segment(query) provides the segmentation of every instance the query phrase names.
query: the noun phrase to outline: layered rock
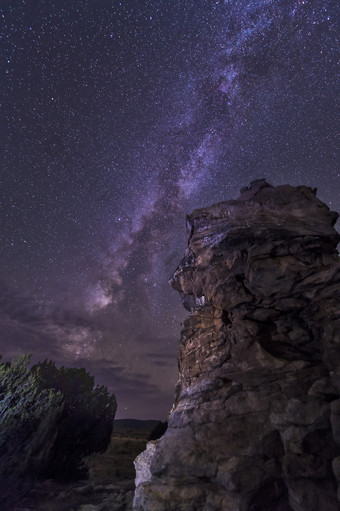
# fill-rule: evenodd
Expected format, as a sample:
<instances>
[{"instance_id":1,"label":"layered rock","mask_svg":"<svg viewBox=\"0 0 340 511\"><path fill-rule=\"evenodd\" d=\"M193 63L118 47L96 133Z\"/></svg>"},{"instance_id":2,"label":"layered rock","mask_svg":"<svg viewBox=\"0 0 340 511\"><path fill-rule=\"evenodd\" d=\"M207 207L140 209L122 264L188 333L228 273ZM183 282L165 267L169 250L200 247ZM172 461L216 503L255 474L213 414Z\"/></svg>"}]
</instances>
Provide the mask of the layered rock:
<instances>
[{"instance_id":1,"label":"layered rock","mask_svg":"<svg viewBox=\"0 0 340 511\"><path fill-rule=\"evenodd\" d=\"M260 179L242 191L239 198L194 211L187 219L188 245L184 258L171 279L172 286L178 290L191 313L184 323L179 350L179 377L174 405L169 418L169 428L161 439L148 445L148 450L136 459L137 481L133 509L140 511L339 511L340 507L340 323L340 263L336 248L340 238L333 226L338 216L315 197L315 191L306 187L272 186Z\"/></svg>"}]
</instances>

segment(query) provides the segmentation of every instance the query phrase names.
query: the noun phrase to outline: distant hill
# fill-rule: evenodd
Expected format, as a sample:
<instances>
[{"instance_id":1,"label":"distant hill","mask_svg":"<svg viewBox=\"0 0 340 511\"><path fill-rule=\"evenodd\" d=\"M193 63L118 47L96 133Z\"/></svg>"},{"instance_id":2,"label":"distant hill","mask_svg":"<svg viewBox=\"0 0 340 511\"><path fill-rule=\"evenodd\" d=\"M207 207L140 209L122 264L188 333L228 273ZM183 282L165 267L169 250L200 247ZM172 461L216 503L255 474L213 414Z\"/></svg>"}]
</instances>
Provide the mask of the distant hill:
<instances>
[{"instance_id":1,"label":"distant hill","mask_svg":"<svg viewBox=\"0 0 340 511\"><path fill-rule=\"evenodd\" d=\"M152 431L159 421L155 420L147 420L127 419L118 419L114 420L113 427L113 432L118 431L125 431L129 430L140 431Z\"/></svg>"}]
</instances>

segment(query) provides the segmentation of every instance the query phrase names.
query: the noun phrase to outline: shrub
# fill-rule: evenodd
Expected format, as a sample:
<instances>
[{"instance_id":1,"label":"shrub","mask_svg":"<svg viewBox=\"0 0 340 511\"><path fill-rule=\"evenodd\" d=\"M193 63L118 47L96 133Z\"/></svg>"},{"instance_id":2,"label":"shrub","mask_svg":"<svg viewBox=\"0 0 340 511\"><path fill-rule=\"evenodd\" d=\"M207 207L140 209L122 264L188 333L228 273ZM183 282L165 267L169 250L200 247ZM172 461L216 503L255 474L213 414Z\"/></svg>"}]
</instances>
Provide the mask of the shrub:
<instances>
[{"instance_id":1,"label":"shrub","mask_svg":"<svg viewBox=\"0 0 340 511\"><path fill-rule=\"evenodd\" d=\"M4 508L14 493L17 497L28 489L37 477L45 478L50 477L69 480L84 476L86 472L82 459L92 452L102 452L109 446L116 407L115 396L109 394L105 386L94 387L94 379L83 369L57 368L54 362L45 360L29 369L30 355L25 355L16 359L11 363L0 363L0 509Z\"/></svg>"},{"instance_id":2,"label":"shrub","mask_svg":"<svg viewBox=\"0 0 340 511\"><path fill-rule=\"evenodd\" d=\"M62 416L64 404L61 394L50 389L39 390L36 378L27 368L30 357L26 355L15 359L12 364L6 363L0 363L0 502L4 506L8 499L14 495L20 496L20 492L24 492L30 487L31 483L38 475L42 466L48 462L56 435L55 426Z\"/></svg>"},{"instance_id":3,"label":"shrub","mask_svg":"<svg viewBox=\"0 0 340 511\"><path fill-rule=\"evenodd\" d=\"M58 425L58 432L52 450L48 466L44 470L46 476L54 478L70 480L86 476L87 468L81 463L84 457L94 452L104 452L110 443L114 417L116 409L116 401L114 396L109 394L107 388L103 386L94 387L94 378L87 373L85 369L67 368L62 367L58 369L53 362L47 360L32 367L32 372L37 376L41 389L49 388L62 394L64 406L62 415Z\"/></svg>"}]
</instances>

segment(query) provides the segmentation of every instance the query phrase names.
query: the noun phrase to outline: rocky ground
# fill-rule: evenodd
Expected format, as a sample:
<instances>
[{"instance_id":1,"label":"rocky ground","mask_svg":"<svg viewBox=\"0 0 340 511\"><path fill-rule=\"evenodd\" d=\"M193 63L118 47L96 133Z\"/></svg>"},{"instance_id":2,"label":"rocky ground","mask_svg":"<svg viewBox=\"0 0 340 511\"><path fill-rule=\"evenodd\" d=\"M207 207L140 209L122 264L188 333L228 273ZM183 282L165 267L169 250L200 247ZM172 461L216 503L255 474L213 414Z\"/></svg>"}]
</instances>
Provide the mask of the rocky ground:
<instances>
[{"instance_id":1,"label":"rocky ground","mask_svg":"<svg viewBox=\"0 0 340 511\"><path fill-rule=\"evenodd\" d=\"M115 431L109 449L104 453L91 456L88 460L89 476L87 480L74 483L60 483L50 480L39 482L27 496L10 511L131 511L135 484L134 480L135 476L133 461L140 452L144 450L149 433L149 431Z\"/></svg>"}]
</instances>

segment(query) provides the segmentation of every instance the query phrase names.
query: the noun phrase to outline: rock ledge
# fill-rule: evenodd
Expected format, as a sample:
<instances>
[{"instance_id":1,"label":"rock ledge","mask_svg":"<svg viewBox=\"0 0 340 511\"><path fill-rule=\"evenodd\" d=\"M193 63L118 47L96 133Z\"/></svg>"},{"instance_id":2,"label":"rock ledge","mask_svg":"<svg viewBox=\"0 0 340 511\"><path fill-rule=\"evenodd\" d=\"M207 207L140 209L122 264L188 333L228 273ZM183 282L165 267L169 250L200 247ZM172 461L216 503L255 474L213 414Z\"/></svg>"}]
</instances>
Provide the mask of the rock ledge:
<instances>
[{"instance_id":1,"label":"rock ledge","mask_svg":"<svg viewBox=\"0 0 340 511\"><path fill-rule=\"evenodd\" d=\"M338 216L316 197L315 190L306 187L272 186L261 179L241 190L240 198L197 210L187 217L188 245L184 258L171 279L172 286L179 291L184 305L191 313L184 323L179 350L179 380L166 434L136 460L137 484L134 501L134 511L339 511L340 507L340 292L340 263L336 247L340 237L333 227Z\"/></svg>"}]
</instances>

